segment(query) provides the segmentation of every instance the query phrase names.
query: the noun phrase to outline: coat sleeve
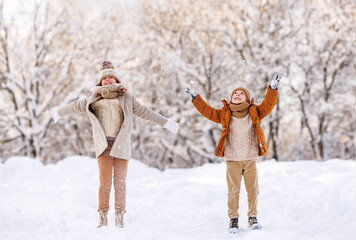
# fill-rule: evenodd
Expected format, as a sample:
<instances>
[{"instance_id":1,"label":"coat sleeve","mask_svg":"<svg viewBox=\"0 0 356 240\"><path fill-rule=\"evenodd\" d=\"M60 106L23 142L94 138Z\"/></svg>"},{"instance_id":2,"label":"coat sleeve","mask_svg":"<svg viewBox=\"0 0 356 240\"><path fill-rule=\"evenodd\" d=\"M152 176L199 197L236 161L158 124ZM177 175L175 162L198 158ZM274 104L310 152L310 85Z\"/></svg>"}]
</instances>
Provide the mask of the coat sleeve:
<instances>
[{"instance_id":1,"label":"coat sleeve","mask_svg":"<svg viewBox=\"0 0 356 240\"><path fill-rule=\"evenodd\" d=\"M195 107L203 116L212 121L217 123L221 123L221 119L222 111L221 109L217 109L213 108L206 103L201 97L199 94L198 94L195 99L195 100L192 101Z\"/></svg>"},{"instance_id":2,"label":"coat sleeve","mask_svg":"<svg viewBox=\"0 0 356 240\"><path fill-rule=\"evenodd\" d=\"M167 122L167 118L164 117L160 114L144 106L138 101L136 99L134 96L135 95L132 95L133 107L133 113L138 116L146 120L148 120L159 125L163 127L166 122Z\"/></svg>"},{"instance_id":3,"label":"coat sleeve","mask_svg":"<svg viewBox=\"0 0 356 240\"><path fill-rule=\"evenodd\" d=\"M85 113L86 111L86 106L88 99L89 98L85 98L85 99L75 101L65 106L58 108L58 114L62 117L77 113Z\"/></svg>"},{"instance_id":4,"label":"coat sleeve","mask_svg":"<svg viewBox=\"0 0 356 240\"><path fill-rule=\"evenodd\" d=\"M273 109L277 102L278 96L278 89L274 90L269 86L268 86L266 95L264 99L261 104L257 106L257 112L260 118L261 119L267 116Z\"/></svg>"}]
</instances>

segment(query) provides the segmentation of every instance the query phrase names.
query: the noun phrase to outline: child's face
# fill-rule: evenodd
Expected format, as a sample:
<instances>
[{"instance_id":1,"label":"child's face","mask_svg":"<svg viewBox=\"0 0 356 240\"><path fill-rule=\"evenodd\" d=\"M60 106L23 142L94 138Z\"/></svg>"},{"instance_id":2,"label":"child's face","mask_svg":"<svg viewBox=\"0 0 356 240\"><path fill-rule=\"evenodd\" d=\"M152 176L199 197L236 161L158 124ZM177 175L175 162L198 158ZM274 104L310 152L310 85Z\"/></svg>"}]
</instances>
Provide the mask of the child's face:
<instances>
[{"instance_id":1,"label":"child's face","mask_svg":"<svg viewBox=\"0 0 356 240\"><path fill-rule=\"evenodd\" d=\"M241 103L246 102L246 97L245 93L241 90L236 90L233 94L231 101L232 103L237 104Z\"/></svg>"},{"instance_id":2,"label":"child's face","mask_svg":"<svg viewBox=\"0 0 356 240\"><path fill-rule=\"evenodd\" d=\"M108 76L102 79L102 86L109 85L107 84L112 84L116 83L116 82L115 78L111 77L112 76Z\"/></svg>"}]
</instances>

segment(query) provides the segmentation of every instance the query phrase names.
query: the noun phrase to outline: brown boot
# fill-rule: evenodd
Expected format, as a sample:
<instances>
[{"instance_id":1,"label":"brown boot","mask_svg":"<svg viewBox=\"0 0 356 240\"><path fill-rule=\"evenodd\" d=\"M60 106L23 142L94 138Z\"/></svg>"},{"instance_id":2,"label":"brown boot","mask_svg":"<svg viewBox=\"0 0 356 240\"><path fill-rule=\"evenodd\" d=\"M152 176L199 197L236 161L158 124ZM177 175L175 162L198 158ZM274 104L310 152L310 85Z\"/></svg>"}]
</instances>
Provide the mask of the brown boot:
<instances>
[{"instance_id":1,"label":"brown boot","mask_svg":"<svg viewBox=\"0 0 356 240\"><path fill-rule=\"evenodd\" d=\"M108 226L108 222L107 217L108 212L99 211L99 223L98 228L100 228L104 226Z\"/></svg>"},{"instance_id":2,"label":"brown boot","mask_svg":"<svg viewBox=\"0 0 356 240\"><path fill-rule=\"evenodd\" d=\"M115 214L115 226L122 228L124 227L124 215L125 211L116 211Z\"/></svg>"},{"instance_id":3,"label":"brown boot","mask_svg":"<svg viewBox=\"0 0 356 240\"><path fill-rule=\"evenodd\" d=\"M234 218L230 219L229 229L230 233L238 233L239 228L238 227L238 218Z\"/></svg>"},{"instance_id":4,"label":"brown boot","mask_svg":"<svg viewBox=\"0 0 356 240\"><path fill-rule=\"evenodd\" d=\"M255 217L249 217L248 222L248 227L253 230L258 229L262 228L261 227L261 226L258 222L257 218Z\"/></svg>"}]
</instances>

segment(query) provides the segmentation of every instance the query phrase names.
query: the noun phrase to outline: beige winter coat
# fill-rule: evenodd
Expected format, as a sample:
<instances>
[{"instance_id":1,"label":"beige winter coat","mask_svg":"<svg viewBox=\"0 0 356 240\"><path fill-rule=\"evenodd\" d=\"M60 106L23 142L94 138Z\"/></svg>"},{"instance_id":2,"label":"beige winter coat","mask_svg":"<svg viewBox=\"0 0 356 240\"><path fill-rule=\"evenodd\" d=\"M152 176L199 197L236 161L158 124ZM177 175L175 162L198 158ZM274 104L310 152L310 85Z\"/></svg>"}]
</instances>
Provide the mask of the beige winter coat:
<instances>
[{"instance_id":1,"label":"beige winter coat","mask_svg":"<svg viewBox=\"0 0 356 240\"><path fill-rule=\"evenodd\" d=\"M120 130L113 145L110 155L114 157L129 160L131 157L131 137L133 117L136 115L144 119L149 120L163 127L167 120L165 117L144 106L138 102L133 94L128 93L118 97L124 114L124 120ZM62 117L76 113L87 113L91 122L94 142L95 147L96 157L100 156L108 146L106 137L102 126L97 118L90 109L90 105L100 99L98 96L93 95L85 99L76 101L58 109L58 114Z\"/></svg>"}]
</instances>

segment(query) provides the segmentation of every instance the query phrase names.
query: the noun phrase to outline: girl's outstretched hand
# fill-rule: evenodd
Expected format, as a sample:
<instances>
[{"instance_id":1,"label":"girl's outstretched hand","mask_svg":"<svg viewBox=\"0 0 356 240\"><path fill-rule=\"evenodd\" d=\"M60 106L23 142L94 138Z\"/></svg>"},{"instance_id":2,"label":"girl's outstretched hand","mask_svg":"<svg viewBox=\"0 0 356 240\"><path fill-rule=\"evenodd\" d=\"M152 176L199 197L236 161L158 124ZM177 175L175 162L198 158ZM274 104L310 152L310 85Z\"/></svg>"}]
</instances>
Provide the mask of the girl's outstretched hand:
<instances>
[{"instance_id":1,"label":"girl's outstretched hand","mask_svg":"<svg viewBox=\"0 0 356 240\"><path fill-rule=\"evenodd\" d=\"M175 117L171 117L173 118L168 118L167 122L164 124L164 128L168 129L170 131L175 134L177 134L179 129L179 125L176 121L175 123Z\"/></svg>"},{"instance_id":2,"label":"girl's outstretched hand","mask_svg":"<svg viewBox=\"0 0 356 240\"><path fill-rule=\"evenodd\" d=\"M58 107L55 107L51 109L52 119L53 117L54 123L57 123L58 119L59 121L60 115L58 113Z\"/></svg>"}]
</instances>

